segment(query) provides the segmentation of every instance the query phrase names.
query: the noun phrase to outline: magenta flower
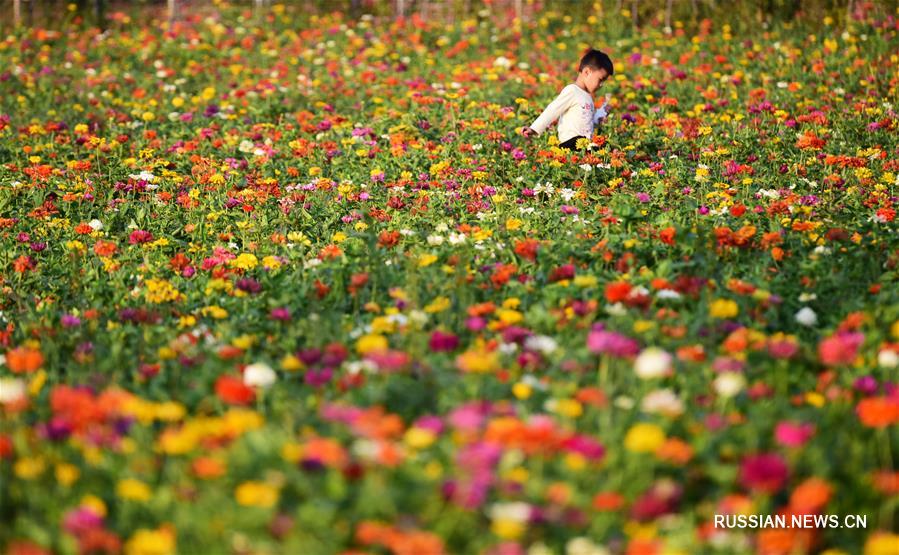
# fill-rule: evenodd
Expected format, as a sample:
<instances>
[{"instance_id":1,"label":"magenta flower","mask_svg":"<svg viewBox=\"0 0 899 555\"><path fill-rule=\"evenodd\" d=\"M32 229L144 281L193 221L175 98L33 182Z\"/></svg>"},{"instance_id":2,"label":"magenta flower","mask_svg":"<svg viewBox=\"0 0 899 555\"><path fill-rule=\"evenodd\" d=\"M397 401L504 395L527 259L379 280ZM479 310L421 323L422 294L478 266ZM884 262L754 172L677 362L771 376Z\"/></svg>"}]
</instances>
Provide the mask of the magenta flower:
<instances>
[{"instance_id":1,"label":"magenta flower","mask_svg":"<svg viewBox=\"0 0 899 555\"><path fill-rule=\"evenodd\" d=\"M456 335L435 330L432 334L429 341L429 348L435 352L446 352L455 350L459 344L459 339Z\"/></svg>"},{"instance_id":2,"label":"magenta flower","mask_svg":"<svg viewBox=\"0 0 899 555\"><path fill-rule=\"evenodd\" d=\"M764 453L756 455L748 456L742 461L739 477L740 483L749 490L756 492L772 494L780 490L787 480L789 471L787 466L779 455L772 453Z\"/></svg>"},{"instance_id":3,"label":"magenta flower","mask_svg":"<svg viewBox=\"0 0 899 555\"><path fill-rule=\"evenodd\" d=\"M806 443L815 433L815 426L811 423L783 421L778 423L775 429L775 438L778 444L787 447L800 447Z\"/></svg>"}]
</instances>

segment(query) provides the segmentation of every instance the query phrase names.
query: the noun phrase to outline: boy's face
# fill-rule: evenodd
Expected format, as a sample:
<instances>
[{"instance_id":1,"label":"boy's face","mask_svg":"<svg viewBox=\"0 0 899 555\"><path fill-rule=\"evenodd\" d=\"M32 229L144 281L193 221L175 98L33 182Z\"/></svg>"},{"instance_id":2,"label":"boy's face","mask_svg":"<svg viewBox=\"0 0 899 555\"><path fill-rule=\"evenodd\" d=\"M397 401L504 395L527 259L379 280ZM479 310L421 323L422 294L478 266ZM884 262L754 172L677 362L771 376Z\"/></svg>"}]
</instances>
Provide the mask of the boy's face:
<instances>
[{"instance_id":1,"label":"boy's face","mask_svg":"<svg viewBox=\"0 0 899 555\"><path fill-rule=\"evenodd\" d=\"M587 89L592 93L599 89L609 76L606 70L602 68L596 69L590 67L586 67L583 69L584 77L584 83Z\"/></svg>"}]
</instances>

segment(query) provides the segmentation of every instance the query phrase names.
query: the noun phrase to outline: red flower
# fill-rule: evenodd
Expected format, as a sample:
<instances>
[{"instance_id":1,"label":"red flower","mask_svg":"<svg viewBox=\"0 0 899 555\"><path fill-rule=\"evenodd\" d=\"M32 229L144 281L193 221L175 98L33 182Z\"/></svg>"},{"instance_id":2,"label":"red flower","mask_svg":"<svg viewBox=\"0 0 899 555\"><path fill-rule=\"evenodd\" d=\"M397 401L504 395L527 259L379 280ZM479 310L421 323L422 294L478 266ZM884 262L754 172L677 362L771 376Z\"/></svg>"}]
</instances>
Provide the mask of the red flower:
<instances>
[{"instance_id":1,"label":"red flower","mask_svg":"<svg viewBox=\"0 0 899 555\"><path fill-rule=\"evenodd\" d=\"M135 230L130 234L129 239L129 244L138 244L151 242L153 240L153 236L150 232L143 230Z\"/></svg>"},{"instance_id":2,"label":"red flower","mask_svg":"<svg viewBox=\"0 0 899 555\"><path fill-rule=\"evenodd\" d=\"M606 285L605 290L605 298L610 303L614 303L624 301L628 296L632 288L631 284L624 282L614 282Z\"/></svg>"},{"instance_id":3,"label":"red flower","mask_svg":"<svg viewBox=\"0 0 899 555\"><path fill-rule=\"evenodd\" d=\"M540 243L537 239L524 239L516 242L514 249L514 252L520 256L532 262L536 260L537 253Z\"/></svg>"},{"instance_id":4,"label":"red flower","mask_svg":"<svg viewBox=\"0 0 899 555\"><path fill-rule=\"evenodd\" d=\"M215 387L216 393L221 400L229 404L238 405L245 405L253 402L255 398L255 394L252 388L244 384L241 378L227 375L222 375L216 380Z\"/></svg>"},{"instance_id":5,"label":"red flower","mask_svg":"<svg viewBox=\"0 0 899 555\"><path fill-rule=\"evenodd\" d=\"M673 227L668 227L659 232L659 239L665 244L670 245L674 245L675 243L674 239L676 234L676 229Z\"/></svg>"}]
</instances>

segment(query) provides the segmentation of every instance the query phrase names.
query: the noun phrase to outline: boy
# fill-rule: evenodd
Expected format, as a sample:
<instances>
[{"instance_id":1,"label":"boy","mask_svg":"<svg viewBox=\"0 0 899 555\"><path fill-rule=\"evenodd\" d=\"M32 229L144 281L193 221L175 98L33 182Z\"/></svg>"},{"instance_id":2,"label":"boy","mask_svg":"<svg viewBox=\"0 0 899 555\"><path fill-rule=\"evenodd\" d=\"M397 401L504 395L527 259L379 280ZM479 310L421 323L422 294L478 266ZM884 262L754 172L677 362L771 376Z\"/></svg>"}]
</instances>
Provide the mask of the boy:
<instances>
[{"instance_id":1,"label":"boy","mask_svg":"<svg viewBox=\"0 0 899 555\"><path fill-rule=\"evenodd\" d=\"M594 126L608 115L606 109L610 96L606 96L605 101L599 109L594 110L594 102L592 96L613 73L613 65L607 54L595 49L591 49L581 58L576 81L564 87L556 99L550 103L539 117L528 127L522 129L522 134L528 138L542 134L551 123L559 118L558 135L561 148L572 149L576 147L577 140L581 138L592 139Z\"/></svg>"}]
</instances>

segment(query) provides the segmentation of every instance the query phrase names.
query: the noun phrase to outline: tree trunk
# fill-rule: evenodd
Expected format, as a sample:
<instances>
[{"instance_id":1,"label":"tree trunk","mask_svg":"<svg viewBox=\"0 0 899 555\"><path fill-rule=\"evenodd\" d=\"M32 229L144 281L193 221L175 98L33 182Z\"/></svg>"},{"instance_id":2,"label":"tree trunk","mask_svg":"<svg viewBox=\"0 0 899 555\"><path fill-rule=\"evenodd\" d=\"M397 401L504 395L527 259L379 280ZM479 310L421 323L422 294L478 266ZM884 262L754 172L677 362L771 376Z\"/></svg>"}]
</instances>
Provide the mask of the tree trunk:
<instances>
[{"instance_id":1,"label":"tree trunk","mask_svg":"<svg viewBox=\"0 0 899 555\"><path fill-rule=\"evenodd\" d=\"M632 0L631 5L631 11L632 23L635 28L639 27L638 26L638 0Z\"/></svg>"},{"instance_id":2,"label":"tree trunk","mask_svg":"<svg viewBox=\"0 0 899 555\"><path fill-rule=\"evenodd\" d=\"M13 7L13 14L14 24L17 28L21 23L21 0L14 0Z\"/></svg>"},{"instance_id":3,"label":"tree trunk","mask_svg":"<svg viewBox=\"0 0 899 555\"><path fill-rule=\"evenodd\" d=\"M666 5L665 20L665 24L666 30L671 30L671 22L672 8L673 0L667 0Z\"/></svg>"}]
</instances>

